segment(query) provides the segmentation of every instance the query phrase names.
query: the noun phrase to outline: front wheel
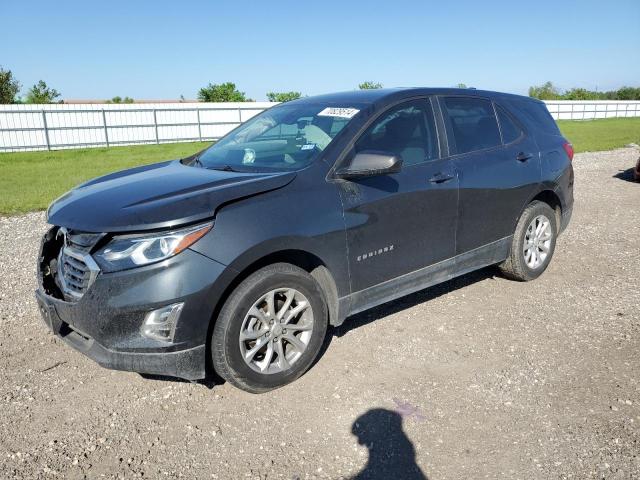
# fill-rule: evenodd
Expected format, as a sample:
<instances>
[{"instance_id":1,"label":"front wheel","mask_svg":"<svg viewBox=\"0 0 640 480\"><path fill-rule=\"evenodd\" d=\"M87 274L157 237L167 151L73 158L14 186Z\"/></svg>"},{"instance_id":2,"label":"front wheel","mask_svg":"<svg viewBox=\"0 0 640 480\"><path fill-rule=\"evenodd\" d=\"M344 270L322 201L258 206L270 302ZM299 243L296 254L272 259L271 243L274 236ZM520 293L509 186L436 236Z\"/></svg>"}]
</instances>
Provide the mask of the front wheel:
<instances>
[{"instance_id":1,"label":"front wheel","mask_svg":"<svg viewBox=\"0 0 640 480\"><path fill-rule=\"evenodd\" d=\"M235 386L251 393L262 393L282 386L295 380L307 370L320 351L327 329L327 309L320 286L306 271L290 264L278 263L259 270L248 277L232 292L223 307L213 329L211 343L211 352L214 368L219 375Z\"/></svg>"},{"instance_id":2,"label":"front wheel","mask_svg":"<svg viewBox=\"0 0 640 480\"><path fill-rule=\"evenodd\" d=\"M555 212L548 204L538 201L534 201L528 205L522 214L517 224L513 238L509 257L499 266L504 275L512 279L520 281L530 281L540 276L546 269L549 264L554 253L558 231Z\"/></svg>"}]
</instances>

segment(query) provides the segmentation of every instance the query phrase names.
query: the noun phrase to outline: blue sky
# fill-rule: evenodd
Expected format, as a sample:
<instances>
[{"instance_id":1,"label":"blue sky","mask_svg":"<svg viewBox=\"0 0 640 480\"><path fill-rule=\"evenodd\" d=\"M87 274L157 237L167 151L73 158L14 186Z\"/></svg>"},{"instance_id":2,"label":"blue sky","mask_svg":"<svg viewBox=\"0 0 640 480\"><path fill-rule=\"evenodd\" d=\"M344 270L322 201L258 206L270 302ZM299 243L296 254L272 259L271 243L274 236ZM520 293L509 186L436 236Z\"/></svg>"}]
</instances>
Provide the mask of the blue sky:
<instances>
[{"instance_id":1,"label":"blue sky","mask_svg":"<svg viewBox=\"0 0 640 480\"><path fill-rule=\"evenodd\" d=\"M0 0L0 65L13 71L25 89L41 78L61 92L64 98L110 98L117 95L142 99L195 98L198 89L209 82L233 81L253 99L265 100L265 92L297 90L309 95L355 88L363 80L374 80L389 86L454 86L458 84L525 94L529 86L551 80L563 89L575 86L605 90L627 85L640 86L640 0L580 1L440 1L396 0L392 2L360 1L163 1L58 1Z\"/></svg>"}]
</instances>

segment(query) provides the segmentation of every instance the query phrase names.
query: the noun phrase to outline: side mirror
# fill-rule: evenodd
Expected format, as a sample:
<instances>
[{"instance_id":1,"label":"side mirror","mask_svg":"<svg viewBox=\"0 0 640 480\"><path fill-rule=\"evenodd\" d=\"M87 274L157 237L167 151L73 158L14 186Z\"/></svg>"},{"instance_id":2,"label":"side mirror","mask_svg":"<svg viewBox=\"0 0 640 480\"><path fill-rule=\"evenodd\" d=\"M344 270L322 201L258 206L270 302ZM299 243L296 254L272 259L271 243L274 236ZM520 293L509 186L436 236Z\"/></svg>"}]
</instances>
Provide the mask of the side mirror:
<instances>
[{"instance_id":1,"label":"side mirror","mask_svg":"<svg viewBox=\"0 0 640 480\"><path fill-rule=\"evenodd\" d=\"M363 151L356 154L348 166L340 169L335 172L336 177L344 179L365 177L397 173L401 170L402 162L402 158L398 155L389 152L371 151Z\"/></svg>"}]
</instances>

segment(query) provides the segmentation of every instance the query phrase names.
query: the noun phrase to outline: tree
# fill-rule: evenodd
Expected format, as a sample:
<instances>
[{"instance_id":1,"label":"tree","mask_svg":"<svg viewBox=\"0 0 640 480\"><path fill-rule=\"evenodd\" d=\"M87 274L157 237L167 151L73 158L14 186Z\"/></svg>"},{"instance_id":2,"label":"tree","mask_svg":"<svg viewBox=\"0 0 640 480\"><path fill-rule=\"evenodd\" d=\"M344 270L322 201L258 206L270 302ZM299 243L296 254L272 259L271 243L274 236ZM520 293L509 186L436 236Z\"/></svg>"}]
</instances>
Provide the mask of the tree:
<instances>
[{"instance_id":1,"label":"tree","mask_svg":"<svg viewBox=\"0 0 640 480\"><path fill-rule=\"evenodd\" d=\"M111 104L119 104L123 103L128 104L134 103L134 101L131 97L125 96L123 100L123 98L119 96L114 96L111 100L107 100L106 103Z\"/></svg>"},{"instance_id":2,"label":"tree","mask_svg":"<svg viewBox=\"0 0 640 480\"><path fill-rule=\"evenodd\" d=\"M574 88L561 95L561 99L572 100L595 100L600 98L600 96L597 92L593 92L583 88Z\"/></svg>"},{"instance_id":3,"label":"tree","mask_svg":"<svg viewBox=\"0 0 640 480\"><path fill-rule=\"evenodd\" d=\"M266 94L269 101L272 102L285 102L301 98L302 94L300 92L292 91L287 92L269 92Z\"/></svg>"},{"instance_id":4,"label":"tree","mask_svg":"<svg viewBox=\"0 0 640 480\"><path fill-rule=\"evenodd\" d=\"M209 83L206 87L201 88L198 93L198 99L204 102L240 102L251 101L247 99L244 92L237 91L235 83L230 82L219 84L213 84Z\"/></svg>"},{"instance_id":5,"label":"tree","mask_svg":"<svg viewBox=\"0 0 640 480\"><path fill-rule=\"evenodd\" d=\"M26 103L35 104L53 103L59 96L60 98L60 93L54 89L49 88L46 83L41 79L39 82L31 87L27 93L25 101Z\"/></svg>"},{"instance_id":6,"label":"tree","mask_svg":"<svg viewBox=\"0 0 640 480\"><path fill-rule=\"evenodd\" d=\"M21 85L13 76L12 72L9 70L5 70L0 67L0 104L7 104L14 103L17 94L20 89Z\"/></svg>"},{"instance_id":7,"label":"tree","mask_svg":"<svg viewBox=\"0 0 640 480\"><path fill-rule=\"evenodd\" d=\"M372 89L379 89L383 87L382 83L370 81L366 81L362 83L357 87L361 90Z\"/></svg>"},{"instance_id":8,"label":"tree","mask_svg":"<svg viewBox=\"0 0 640 480\"><path fill-rule=\"evenodd\" d=\"M638 88L623 86L615 92L617 99L622 100L640 100L640 88Z\"/></svg>"},{"instance_id":9,"label":"tree","mask_svg":"<svg viewBox=\"0 0 640 480\"><path fill-rule=\"evenodd\" d=\"M464 83L458 83L456 87L457 88L462 89L466 89L468 88L466 84Z\"/></svg>"},{"instance_id":10,"label":"tree","mask_svg":"<svg viewBox=\"0 0 640 480\"><path fill-rule=\"evenodd\" d=\"M561 91L550 82L547 82L543 85L530 87L529 92L529 96L544 100L572 100L579 101L602 100L640 100L640 87L630 87L624 86L617 90L604 92L596 90L590 90L583 88L573 88L564 92Z\"/></svg>"},{"instance_id":11,"label":"tree","mask_svg":"<svg viewBox=\"0 0 640 480\"><path fill-rule=\"evenodd\" d=\"M531 86L529 89L529 96L535 98L542 100L555 100L561 98L561 93L559 89L552 84L553 83L549 81L544 84L540 86Z\"/></svg>"}]
</instances>

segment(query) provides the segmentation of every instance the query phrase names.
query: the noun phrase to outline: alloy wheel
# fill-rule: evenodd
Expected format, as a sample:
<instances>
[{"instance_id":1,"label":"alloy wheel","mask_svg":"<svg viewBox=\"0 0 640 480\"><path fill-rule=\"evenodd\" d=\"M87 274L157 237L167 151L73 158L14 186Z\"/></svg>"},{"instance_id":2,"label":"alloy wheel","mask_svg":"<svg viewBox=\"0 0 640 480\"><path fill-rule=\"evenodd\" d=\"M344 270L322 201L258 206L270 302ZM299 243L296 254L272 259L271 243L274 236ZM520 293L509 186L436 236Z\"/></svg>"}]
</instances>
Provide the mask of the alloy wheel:
<instances>
[{"instance_id":1,"label":"alloy wheel","mask_svg":"<svg viewBox=\"0 0 640 480\"><path fill-rule=\"evenodd\" d=\"M309 300L298 290L291 288L279 288L270 291L258 299L249 310L244 319L240 330L239 343L242 357L247 365L253 370L263 374L271 374L285 371L298 361L308 346L311 339L314 320L313 312Z\"/></svg>"},{"instance_id":2,"label":"alloy wheel","mask_svg":"<svg viewBox=\"0 0 640 480\"><path fill-rule=\"evenodd\" d=\"M544 263L549 254L552 240L552 229L550 220L545 215L537 215L530 223L526 230L523 248L523 253L526 265L530 268L534 270L541 267Z\"/></svg>"}]
</instances>

